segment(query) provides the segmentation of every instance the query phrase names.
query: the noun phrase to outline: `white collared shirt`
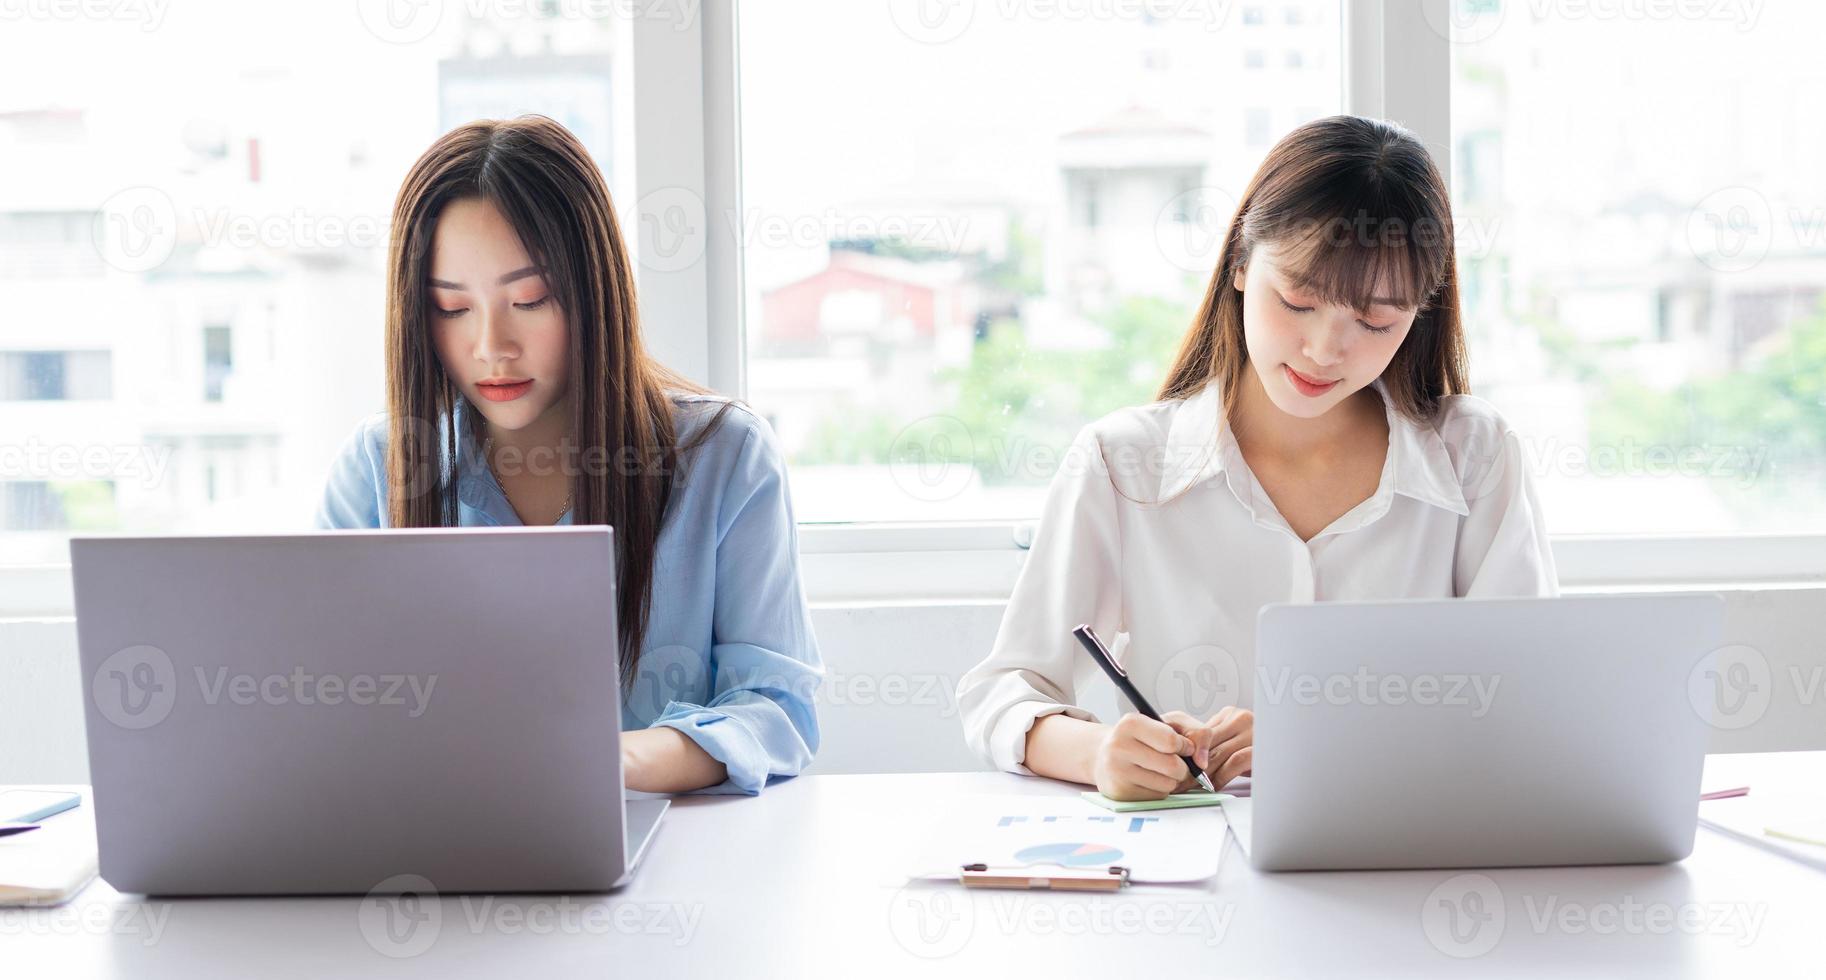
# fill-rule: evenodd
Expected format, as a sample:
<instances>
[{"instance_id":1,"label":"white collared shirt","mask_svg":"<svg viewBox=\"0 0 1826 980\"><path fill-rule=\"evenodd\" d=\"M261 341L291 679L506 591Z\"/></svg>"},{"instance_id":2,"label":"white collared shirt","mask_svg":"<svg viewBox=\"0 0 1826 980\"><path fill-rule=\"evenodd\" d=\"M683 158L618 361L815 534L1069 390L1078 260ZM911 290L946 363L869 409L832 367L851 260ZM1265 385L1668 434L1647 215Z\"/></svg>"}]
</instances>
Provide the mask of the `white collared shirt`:
<instances>
[{"instance_id":1,"label":"white collared shirt","mask_svg":"<svg viewBox=\"0 0 1826 980\"><path fill-rule=\"evenodd\" d=\"M1194 396L1116 411L1081 430L1050 486L1041 520L988 658L961 678L957 696L968 742L999 769L1022 773L1026 735L1038 717L1060 712L1095 722L1075 697L1099 672L1069 633L1079 623L1091 624L1119 656L1140 691L1158 711L1182 710L1204 719L1225 704L1253 706L1256 613L1267 602L1556 595L1557 579L1539 500L1518 438L1490 403L1469 395L1447 396L1429 423L1414 423L1395 410L1381 379L1372 384L1387 409L1389 444L1376 492L1305 542L1292 530L1248 467L1228 425L1220 423L1221 400L1215 380Z\"/></svg>"}]
</instances>

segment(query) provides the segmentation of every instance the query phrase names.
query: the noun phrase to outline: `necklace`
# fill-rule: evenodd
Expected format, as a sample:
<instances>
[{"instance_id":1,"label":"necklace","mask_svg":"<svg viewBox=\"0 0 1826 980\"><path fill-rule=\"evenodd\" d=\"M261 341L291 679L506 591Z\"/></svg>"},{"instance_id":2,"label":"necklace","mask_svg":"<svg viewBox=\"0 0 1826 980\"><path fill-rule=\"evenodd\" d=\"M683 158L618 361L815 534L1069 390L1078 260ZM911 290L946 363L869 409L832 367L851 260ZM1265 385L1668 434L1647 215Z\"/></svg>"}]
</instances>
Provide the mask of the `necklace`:
<instances>
[{"instance_id":1,"label":"necklace","mask_svg":"<svg viewBox=\"0 0 1826 980\"><path fill-rule=\"evenodd\" d=\"M512 501L495 471L493 466L492 459L485 455L485 461L491 478L496 488L512 508ZM559 518L552 523L555 525L562 521L564 515L570 512L573 504L572 491L567 484L566 496Z\"/></svg>"}]
</instances>

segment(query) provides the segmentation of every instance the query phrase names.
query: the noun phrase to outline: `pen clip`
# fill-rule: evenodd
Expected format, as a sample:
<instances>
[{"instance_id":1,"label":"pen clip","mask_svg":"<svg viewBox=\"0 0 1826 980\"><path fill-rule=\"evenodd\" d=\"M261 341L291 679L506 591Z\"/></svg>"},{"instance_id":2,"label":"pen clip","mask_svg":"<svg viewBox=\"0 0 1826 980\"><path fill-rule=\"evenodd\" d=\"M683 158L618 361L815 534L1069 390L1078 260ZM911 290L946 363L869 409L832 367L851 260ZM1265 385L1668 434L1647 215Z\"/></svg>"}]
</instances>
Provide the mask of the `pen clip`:
<instances>
[{"instance_id":1,"label":"pen clip","mask_svg":"<svg viewBox=\"0 0 1826 980\"><path fill-rule=\"evenodd\" d=\"M1090 647L1101 660L1118 675L1125 677L1129 676L1125 668L1109 651L1089 624L1080 624L1073 631L1087 647Z\"/></svg>"}]
</instances>

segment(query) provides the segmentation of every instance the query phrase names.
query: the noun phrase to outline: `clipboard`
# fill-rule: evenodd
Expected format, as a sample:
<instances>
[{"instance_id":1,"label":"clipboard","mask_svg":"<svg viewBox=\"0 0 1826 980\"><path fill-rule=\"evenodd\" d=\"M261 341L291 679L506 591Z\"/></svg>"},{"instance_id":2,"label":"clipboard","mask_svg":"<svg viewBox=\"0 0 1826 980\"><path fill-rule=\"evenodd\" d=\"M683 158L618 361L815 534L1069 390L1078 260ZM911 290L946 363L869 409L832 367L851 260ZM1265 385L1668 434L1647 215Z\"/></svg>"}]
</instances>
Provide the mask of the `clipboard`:
<instances>
[{"instance_id":1,"label":"clipboard","mask_svg":"<svg viewBox=\"0 0 1826 980\"><path fill-rule=\"evenodd\" d=\"M1020 868L990 868L986 863L962 864L959 874L959 882L968 888L1115 892L1129 885L1129 868L1121 866L1081 869L1059 868L1040 873Z\"/></svg>"}]
</instances>

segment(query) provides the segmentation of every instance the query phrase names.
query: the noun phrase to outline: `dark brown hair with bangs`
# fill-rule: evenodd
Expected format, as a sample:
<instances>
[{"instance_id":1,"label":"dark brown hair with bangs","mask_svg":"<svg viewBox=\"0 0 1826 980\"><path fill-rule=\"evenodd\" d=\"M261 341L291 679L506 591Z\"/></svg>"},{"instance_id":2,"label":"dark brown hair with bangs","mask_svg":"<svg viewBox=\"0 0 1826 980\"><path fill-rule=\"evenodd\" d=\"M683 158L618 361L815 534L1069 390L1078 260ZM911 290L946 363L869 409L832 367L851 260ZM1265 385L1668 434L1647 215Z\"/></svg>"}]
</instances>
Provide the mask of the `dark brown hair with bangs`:
<instances>
[{"instance_id":1,"label":"dark brown hair with bangs","mask_svg":"<svg viewBox=\"0 0 1826 980\"><path fill-rule=\"evenodd\" d=\"M1384 121L1343 115L1314 120L1292 131L1272 148L1247 187L1232 221L1203 301L1159 393L1160 400L1188 398L1215 378L1220 382L1224 419L1230 419L1247 365L1242 295L1233 282L1259 248L1271 248L1279 265L1300 289L1314 293L1324 302L1362 310L1377 302L1420 308L1411 329L1381 377L1398 411L1417 421L1430 419L1443 396L1469 392L1455 271L1453 227L1446 185L1422 143L1410 132Z\"/></svg>"},{"instance_id":2,"label":"dark brown hair with bangs","mask_svg":"<svg viewBox=\"0 0 1826 980\"><path fill-rule=\"evenodd\" d=\"M390 422L387 455L390 525L401 528L454 526L458 523L457 464L486 465L459 459L459 433L453 418L461 395L439 363L429 339L429 267L437 220L447 205L459 199L487 199L508 219L533 261L543 268L553 296L567 319L569 339L568 430L581 465L569 464L574 524L613 526L621 671L624 686L633 683L647 627L657 542L684 455L709 437L731 406L725 402L686 445L679 444L671 393L706 391L653 360L642 341L629 255L603 177L583 145L567 129L545 116L529 115L506 121L480 120L455 128L436 141L415 163L403 182L392 214L393 243L388 272L386 371ZM463 413L479 446L484 434L480 412Z\"/></svg>"}]
</instances>

